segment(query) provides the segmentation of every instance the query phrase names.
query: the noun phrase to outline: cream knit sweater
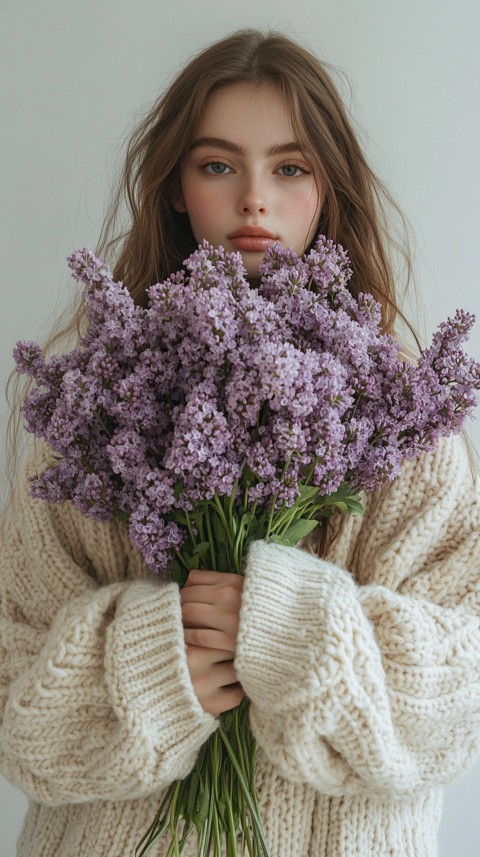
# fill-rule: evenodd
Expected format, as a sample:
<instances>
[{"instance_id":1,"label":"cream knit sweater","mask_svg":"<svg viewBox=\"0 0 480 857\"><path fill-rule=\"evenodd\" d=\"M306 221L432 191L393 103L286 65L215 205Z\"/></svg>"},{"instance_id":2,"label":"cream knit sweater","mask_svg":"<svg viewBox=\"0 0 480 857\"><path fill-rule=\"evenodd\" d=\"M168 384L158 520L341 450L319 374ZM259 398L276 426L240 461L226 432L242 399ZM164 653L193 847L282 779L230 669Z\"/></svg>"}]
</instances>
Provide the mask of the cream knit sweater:
<instances>
[{"instance_id":1,"label":"cream knit sweater","mask_svg":"<svg viewBox=\"0 0 480 857\"><path fill-rule=\"evenodd\" d=\"M251 723L258 742L257 782L270 857L428 857L435 855L443 785L453 779L475 759L480 736L480 510L462 441L457 438L441 442L436 451L408 464L393 485L368 497L364 516L345 519L326 562L304 550L257 542L249 550L235 668L251 703ZM151 576L116 521L101 526L78 514L69 503L61 507L30 500L25 487L12 514L1 556L1 624L0 679L2 722L0 753L3 773L30 797L30 807L18 847L17 857L133 857L136 844L154 815L162 788L188 773L202 744L216 727L216 720L200 708L186 666L178 586ZM165 843L150 853L164 855Z\"/></svg>"}]
</instances>

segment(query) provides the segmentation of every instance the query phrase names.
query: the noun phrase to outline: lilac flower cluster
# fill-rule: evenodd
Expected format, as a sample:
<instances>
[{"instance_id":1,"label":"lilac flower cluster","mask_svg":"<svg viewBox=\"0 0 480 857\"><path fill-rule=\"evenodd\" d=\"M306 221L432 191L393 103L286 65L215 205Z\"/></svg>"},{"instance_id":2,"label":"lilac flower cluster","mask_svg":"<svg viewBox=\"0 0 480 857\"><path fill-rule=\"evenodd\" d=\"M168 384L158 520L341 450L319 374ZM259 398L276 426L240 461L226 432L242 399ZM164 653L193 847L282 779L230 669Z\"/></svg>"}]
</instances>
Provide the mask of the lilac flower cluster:
<instances>
[{"instance_id":1,"label":"lilac flower cluster","mask_svg":"<svg viewBox=\"0 0 480 857\"><path fill-rule=\"evenodd\" d=\"M36 381L22 408L27 430L44 439L56 453L56 462L33 480L32 494L51 502L72 501L83 512L101 521L113 514L127 518L130 536L154 571L167 566L172 552L185 538L176 513L195 509L198 503L216 496L246 496L250 504L292 506L303 483L315 486L326 496L346 482L354 491L368 490L398 475L403 459L434 447L439 436L458 431L479 400L480 365L462 351L475 317L462 311L440 326L431 344L415 364L400 359L397 340L381 332L381 309L369 294L353 298L347 287L351 272L346 251L321 235L314 248L302 258L275 243L267 249L258 289L248 283L240 255L204 243L186 260L184 269L149 288L147 308L136 306L126 288L112 279L111 271L86 248L71 255L68 261L75 278L83 284L89 319L88 330L75 351L45 360L37 343L18 342L14 354L18 370Z\"/></svg>"}]
</instances>

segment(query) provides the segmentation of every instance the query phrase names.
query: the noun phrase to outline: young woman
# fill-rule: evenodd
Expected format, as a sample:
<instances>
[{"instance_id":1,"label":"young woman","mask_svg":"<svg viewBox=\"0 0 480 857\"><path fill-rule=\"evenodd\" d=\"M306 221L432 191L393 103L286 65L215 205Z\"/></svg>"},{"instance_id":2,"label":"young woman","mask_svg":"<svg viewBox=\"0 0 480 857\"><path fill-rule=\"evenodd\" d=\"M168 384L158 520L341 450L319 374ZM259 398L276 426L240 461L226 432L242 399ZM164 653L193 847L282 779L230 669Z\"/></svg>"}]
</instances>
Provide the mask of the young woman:
<instances>
[{"instance_id":1,"label":"young woman","mask_svg":"<svg viewBox=\"0 0 480 857\"><path fill-rule=\"evenodd\" d=\"M3 718L0 745L3 773L30 797L30 806L18 847L18 857L66 857L87 852L91 857L130 855L155 814L163 788L189 773L200 749L217 724L216 716L249 696L252 728L258 744L256 778L261 812L271 857L370 857L374 855L434 857L443 786L465 769L477 752L480 735L480 508L462 439L442 440L434 451L406 464L395 483L366 497L364 516L340 520L329 532L319 526L302 550L256 541L249 549L244 577L224 572L192 571L184 589L151 576L119 523L96 524L68 504L55 506L29 498L27 477L43 464L38 458L29 463L5 522L1 564L1 673ZM123 280L139 303L144 302L146 287L177 269L202 239L240 251L250 280L254 282L267 245L275 240L302 253L320 231L347 248L354 273L350 283L353 292L369 291L382 303L384 328L392 332L398 315L390 239L381 203L389 197L367 164L325 65L284 36L243 30L211 46L190 63L136 131L128 151L124 185L131 210L131 224L125 235L115 235L117 204L105 226L99 253L109 251L115 260L115 277ZM164 855L167 843L158 842L151 854ZM194 839L183 853L195 855Z\"/></svg>"}]
</instances>

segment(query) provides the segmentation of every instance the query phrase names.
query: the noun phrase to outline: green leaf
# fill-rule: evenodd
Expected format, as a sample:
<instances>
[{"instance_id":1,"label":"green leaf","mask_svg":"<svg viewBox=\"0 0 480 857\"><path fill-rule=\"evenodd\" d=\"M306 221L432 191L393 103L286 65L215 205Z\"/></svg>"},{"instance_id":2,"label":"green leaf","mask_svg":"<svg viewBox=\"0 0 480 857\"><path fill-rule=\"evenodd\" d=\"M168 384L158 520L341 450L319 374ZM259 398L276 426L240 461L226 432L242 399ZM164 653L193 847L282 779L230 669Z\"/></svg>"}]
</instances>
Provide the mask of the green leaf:
<instances>
[{"instance_id":1,"label":"green leaf","mask_svg":"<svg viewBox=\"0 0 480 857\"><path fill-rule=\"evenodd\" d=\"M185 527L187 526L187 520L185 514L181 512L176 512L170 516L172 521L173 521Z\"/></svg>"},{"instance_id":2,"label":"green leaf","mask_svg":"<svg viewBox=\"0 0 480 857\"><path fill-rule=\"evenodd\" d=\"M364 507L360 501L352 497L352 498L347 501L348 509L349 513L355 515L359 515L364 513Z\"/></svg>"},{"instance_id":3,"label":"green leaf","mask_svg":"<svg viewBox=\"0 0 480 857\"><path fill-rule=\"evenodd\" d=\"M176 500L178 500L184 488L184 480L182 479L175 484L174 491L174 496Z\"/></svg>"},{"instance_id":4,"label":"green leaf","mask_svg":"<svg viewBox=\"0 0 480 857\"><path fill-rule=\"evenodd\" d=\"M217 542L221 544L227 544L227 535L223 523L218 513L213 515L213 528L215 536Z\"/></svg>"},{"instance_id":5,"label":"green leaf","mask_svg":"<svg viewBox=\"0 0 480 857\"><path fill-rule=\"evenodd\" d=\"M208 787L204 781L200 780L199 791L199 795L197 799L197 809L192 819L196 829L199 835L204 825L208 814L210 795L210 787Z\"/></svg>"},{"instance_id":6,"label":"green leaf","mask_svg":"<svg viewBox=\"0 0 480 857\"><path fill-rule=\"evenodd\" d=\"M189 512L188 515L190 522L193 522L198 525L198 524L203 523L204 515L202 508L202 504L199 504L200 508L194 511Z\"/></svg>"},{"instance_id":7,"label":"green leaf","mask_svg":"<svg viewBox=\"0 0 480 857\"><path fill-rule=\"evenodd\" d=\"M177 559L174 559L171 564L170 571L170 577L173 582L177 583L180 588L184 586L188 577L188 572Z\"/></svg>"},{"instance_id":8,"label":"green leaf","mask_svg":"<svg viewBox=\"0 0 480 857\"><path fill-rule=\"evenodd\" d=\"M199 773L194 769L191 773L189 780L187 803L185 816L188 819L192 818L194 814L198 811L200 802L199 794L201 782Z\"/></svg>"},{"instance_id":9,"label":"green leaf","mask_svg":"<svg viewBox=\"0 0 480 857\"><path fill-rule=\"evenodd\" d=\"M299 495L301 500L311 500L317 496L319 491L318 487L307 485L299 484Z\"/></svg>"},{"instance_id":10,"label":"green leaf","mask_svg":"<svg viewBox=\"0 0 480 857\"><path fill-rule=\"evenodd\" d=\"M317 502L314 507L317 512L328 515L332 513L333 509L337 509L345 514L351 514L355 515L362 514L364 510L362 504L358 495L351 491L348 485L344 483L332 494L319 497Z\"/></svg>"},{"instance_id":11,"label":"green leaf","mask_svg":"<svg viewBox=\"0 0 480 857\"><path fill-rule=\"evenodd\" d=\"M243 468L241 485L243 488L251 486L255 484L257 480L255 475L249 467L245 465Z\"/></svg>"},{"instance_id":12,"label":"green leaf","mask_svg":"<svg viewBox=\"0 0 480 857\"><path fill-rule=\"evenodd\" d=\"M195 556L202 557L202 558L206 555L210 548L210 542L207 541L196 544L194 548L195 552Z\"/></svg>"},{"instance_id":13,"label":"green leaf","mask_svg":"<svg viewBox=\"0 0 480 857\"><path fill-rule=\"evenodd\" d=\"M273 542L285 545L292 546L297 545L299 541L308 535L318 524L318 520L304 519L299 519L289 526L287 530L283 534L272 538Z\"/></svg>"},{"instance_id":14,"label":"green leaf","mask_svg":"<svg viewBox=\"0 0 480 857\"><path fill-rule=\"evenodd\" d=\"M354 494L346 483L342 483L336 491L329 495L326 495L325 499L329 501L345 500L350 498L358 496Z\"/></svg>"}]
</instances>

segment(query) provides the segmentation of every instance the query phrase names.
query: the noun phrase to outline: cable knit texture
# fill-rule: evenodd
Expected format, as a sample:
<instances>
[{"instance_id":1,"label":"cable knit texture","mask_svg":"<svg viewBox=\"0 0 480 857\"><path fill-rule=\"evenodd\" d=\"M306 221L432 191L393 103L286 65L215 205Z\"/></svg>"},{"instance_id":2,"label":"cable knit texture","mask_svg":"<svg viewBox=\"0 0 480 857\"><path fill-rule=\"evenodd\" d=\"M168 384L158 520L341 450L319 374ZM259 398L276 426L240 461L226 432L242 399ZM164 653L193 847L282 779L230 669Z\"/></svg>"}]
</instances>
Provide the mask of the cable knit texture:
<instances>
[{"instance_id":1,"label":"cable knit texture","mask_svg":"<svg viewBox=\"0 0 480 857\"><path fill-rule=\"evenodd\" d=\"M238 676L251 702L251 724L258 743L256 779L270 857L435 857L443 787L474 762L480 742L480 505L461 438L442 440L435 452L407 463L397 481L366 498L364 516L343 519L326 561L307 550L255 542L248 552L236 661ZM201 746L216 727L216 719L202 710L191 685L186 661L178 586L150 575L118 522L101 525L82 516L68 503L58 507L30 499L25 483L12 506L1 555L0 754L3 773L30 797L30 806L18 846L17 857L133 857L136 844L153 817L164 787L190 771ZM165 841L151 851L153 857L165 855ZM193 841L184 857L196 855Z\"/></svg>"}]
</instances>

